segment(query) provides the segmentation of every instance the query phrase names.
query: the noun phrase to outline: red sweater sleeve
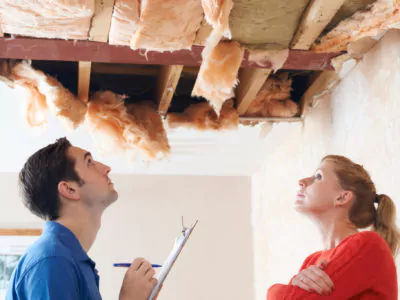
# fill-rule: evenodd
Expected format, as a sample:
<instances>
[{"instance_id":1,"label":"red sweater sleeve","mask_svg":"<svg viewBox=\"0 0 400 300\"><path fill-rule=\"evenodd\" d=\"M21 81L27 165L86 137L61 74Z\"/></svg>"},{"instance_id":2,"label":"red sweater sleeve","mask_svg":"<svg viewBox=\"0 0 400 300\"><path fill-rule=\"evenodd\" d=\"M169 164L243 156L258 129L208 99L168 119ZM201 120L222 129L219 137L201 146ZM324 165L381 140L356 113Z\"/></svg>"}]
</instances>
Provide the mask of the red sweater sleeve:
<instances>
[{"instance_id":1,"label":"red sweater sleeve","mask_svg":"<svg viewBox=\"0 0 400 300\"><path fill-rule=\"evenodd\" d=\"M308 266L312 264L312 261L314 258L319 256L320 252L315 252L317 253L314 253L307 257L303 263L299 271L300 272L304 269L308 267ZM297 274L293 276L290 280L289 285L292 285L292 281Z\"/></svg>"},{"instance_id":2,"label":"red sweater sleeve","mask_svg":"<svg viewBox=\"0 0 400 300\"><path fill-rule=\"evenodd\" d=\"M339 245L332 254L329 259L329 263L325 271L334 283L335 288L330 296L321 296L316 293L311 293L292 285L275 284L268 291L267 300L278 300L289 299L293 300L300 299L306 299L310 300L324 298L322 299L339 300L348 299L365 291L372 287L378 281L396 280L396 275L384 269L389 268L393 263L393 258L389 249L384 240L377 234L373 232L363 232L350 238L348 242ZM370 299L380 299L371 295ZM388 274L393 278L388 278Z\"/></svg>"}]
</instances>

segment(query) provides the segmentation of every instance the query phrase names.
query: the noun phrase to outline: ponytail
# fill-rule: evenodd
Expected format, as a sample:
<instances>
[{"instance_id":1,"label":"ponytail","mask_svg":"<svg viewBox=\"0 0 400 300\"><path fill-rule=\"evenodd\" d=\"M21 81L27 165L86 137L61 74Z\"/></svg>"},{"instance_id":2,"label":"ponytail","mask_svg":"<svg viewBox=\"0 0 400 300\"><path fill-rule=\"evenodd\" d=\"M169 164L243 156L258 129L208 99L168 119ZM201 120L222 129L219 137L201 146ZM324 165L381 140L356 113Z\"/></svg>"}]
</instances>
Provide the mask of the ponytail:
<instances>
[{"instance_id":1,"label":"ponytail","mask_svg":"<svg viewBox=\"0 0 400 300\"><path fill-rule=\"evenodd\" d=\"M385 239L391 250L393 255L395 256L398 254L399 248L400 233L396 225L396 208L394 203L392 199L388 196L384 194L379 194L381 195L377 195L377 199L376 201L378 204L376 212L376 216L374 224L374 231L381 235L383 239Z\"/></svg>"}]
</instances>

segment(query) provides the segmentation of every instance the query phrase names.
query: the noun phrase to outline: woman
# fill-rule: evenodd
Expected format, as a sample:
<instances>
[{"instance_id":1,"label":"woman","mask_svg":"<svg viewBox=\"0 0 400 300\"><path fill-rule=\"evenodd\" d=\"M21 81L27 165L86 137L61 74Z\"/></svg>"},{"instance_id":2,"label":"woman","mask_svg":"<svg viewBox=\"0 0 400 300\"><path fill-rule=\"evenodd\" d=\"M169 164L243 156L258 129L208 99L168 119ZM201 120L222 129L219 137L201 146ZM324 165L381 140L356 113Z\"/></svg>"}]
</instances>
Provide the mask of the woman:
<instances>
[{"instance_id":1,"label":"woman","mask_svg":"<svg viewBox=\"0 0 400 300\"><path fill-rule=\"evenodd\" d=\"M299 181L300 189L296 202L296 209L311 218L318 226L322 234L325 250L317 252L311 255L304 261L299 274L293 277L289 285L276 284L269 289L267 299L345 299L397 299L397 278L394 257L398 252L400 234L395 224L395 205L389 197L383 194L377 194L374 184L365 169L361 166L344 157L330 155L323 159L319 168L312 177L306 178ZM372 230L359 232L358 229L365 228L372 226Z\"/></svg>"}]
</instances>

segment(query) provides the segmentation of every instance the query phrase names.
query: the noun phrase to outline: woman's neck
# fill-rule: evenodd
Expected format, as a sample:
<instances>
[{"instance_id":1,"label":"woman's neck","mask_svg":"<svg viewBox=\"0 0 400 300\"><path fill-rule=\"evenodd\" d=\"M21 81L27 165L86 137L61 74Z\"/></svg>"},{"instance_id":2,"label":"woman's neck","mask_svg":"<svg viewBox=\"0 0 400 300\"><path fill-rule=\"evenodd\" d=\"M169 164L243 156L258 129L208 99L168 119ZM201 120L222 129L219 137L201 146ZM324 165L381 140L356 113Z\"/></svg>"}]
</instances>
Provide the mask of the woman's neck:
<instances>
[{"instance_id":1,"label":"woman's neck","mask_svg":"<svg viewBox=\"0 0 400 300\"><path fill-rule=\"evenodd\" d=\"M344 218L339 218L324 216L326 217L320 217L316 222L321 233L323 240L325 251L336 247L341 241L347 237L352 235L358 233L358 231L354 224L353 224L348 220Z\"/></svg>"}]
</instances>

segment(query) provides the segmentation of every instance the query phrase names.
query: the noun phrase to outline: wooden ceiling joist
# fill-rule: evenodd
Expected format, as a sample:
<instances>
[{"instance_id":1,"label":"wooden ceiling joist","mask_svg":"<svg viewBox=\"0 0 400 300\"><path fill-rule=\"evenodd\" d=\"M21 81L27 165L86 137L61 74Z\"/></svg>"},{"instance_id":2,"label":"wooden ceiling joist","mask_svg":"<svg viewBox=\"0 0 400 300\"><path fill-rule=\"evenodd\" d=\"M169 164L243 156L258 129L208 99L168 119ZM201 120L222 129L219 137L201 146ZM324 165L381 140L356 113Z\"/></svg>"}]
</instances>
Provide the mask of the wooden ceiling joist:
<instances>
[{"instance_id":1,"label":"wooden ceiling joist","mask_svg":"<svg viewBox=\"0 0 400 300\"><path fill-rule=\"evenodd\" d=\"M22 38L0 38L0 58L43 60L76 61L108 62L138 64L174 65L195 66L200 66L202 60L201 53L204 47L200 46L193 46L191 51L185 50L170 52L146 52L142 50L135 51L128 47L111 45L99 42L44 39ZM331 59L341 53L316 53L308 51L291 50L288 58L282 69L299 70L332 70L333 68L330 63ZM248 53L246 53L241 66L245 68L259 67L257 64L248 60ZM272 65L266 64L265 68L272 68Z\"/></svg>"},{"instance_id":2,"label":"wooden ceiling joist","mask_svg":"<svg viewBox=\"0 0 400 300\"><path fill-rule=\"evenodd\" d=\"M158 110L161 115L166 115L179 80L183 69L183 65L170 65L168 66L162 66L160 72L158 79L156 96L158 105L159 105Z\"/></svg>"},{"instance_id":3,"label":"wooden ceiling joist","mask_svg":"<svg viewBox=\"0 0 400 300\"><path fill-rule=\"evenodd\" d=\"M91 69L91 62L84 61L80 61L79 63L78 78L78 98L83 101L87 102L89 98L90 83Z\"/></svg>"},{"instance_id":4,"label":"wooden ceiling joist","mask_svg":"<svg viewBox=\"0 0 400 300\"><path fill-rule=\"evenodd\" d=\"M292 41L291 48L297 50L308 50L312 45L342 6L345 0L326 1L327 0L311 0L303 16L300 24L294 37Z\"/></svg>"},{"instance_id":5,"label":"wooden ceiling joist","mask_svg":"<svg viewBox=\"0 0 400 300\"><path fill-rule=\"evenodd\" d=\"M306 91L301 100L300 106L301 114L301 118L305 117L314 104L314 99L321 96L324 93L332 89L337 82L339 77L336 71L324 71L317 75L315 79Z\"/></svg>"},{"instance_id":6,"label":"wooden ceiling joist","mask_svg":"<svg viewBox=\"0 0 400 300\"><path fill-rule=\"evenodd\" d=\"M123 75L132 75L153 76L157 76L160 71L156 68L148 68L145 66L132 65L120 64L98 63L92 63L92 73L102 74Z\"/></svg>"},{"instance_id":7,"label":"wooden ceiling joist","mask_svg":"<svg viewBox=\"0 0 400 300\"><path fill-rule=\"evenodd\" d=\"M271 69L263 69L250 68L246 69L241 69L238 76L239 82L236 92L237 110L240 116L244 115L251 103L256 97L257 94L266 80L269 76L272 71Z\"/></svg>"},{"instance_id":8,"label":"wooden ceiling joist","mask_svg":"<svg viewBox=\"0 0 400 300\"><path fill-rule=\"evenodd\" d=\"M114 5L114 0L95 0L95 13L92 19L92 22L89 34L89 40L94 41L107 43L110 29Z\"/></svg>"}]
</instances>

